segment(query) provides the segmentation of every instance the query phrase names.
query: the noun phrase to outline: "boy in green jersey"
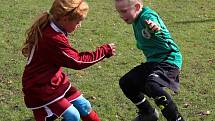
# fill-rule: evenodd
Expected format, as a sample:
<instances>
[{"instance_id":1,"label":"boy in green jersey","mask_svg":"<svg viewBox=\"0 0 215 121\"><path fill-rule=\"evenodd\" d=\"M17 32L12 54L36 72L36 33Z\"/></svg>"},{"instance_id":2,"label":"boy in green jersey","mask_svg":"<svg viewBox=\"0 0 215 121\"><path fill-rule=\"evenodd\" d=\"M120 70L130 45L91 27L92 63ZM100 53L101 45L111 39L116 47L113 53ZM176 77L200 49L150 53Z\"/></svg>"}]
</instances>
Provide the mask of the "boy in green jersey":
<instances>
[{"instance_id":1,"label":"boy in green jersey","mask_svg":"<svg viewBox=\"0 0 215 121\"><path fill-rule=\"evenodd\" d=\"M145 96L152 97L164 116L168 121L184 121L184 120L178 110L176 105L173 101L170 94L169 94L162 88L167 87L174 91L174 92L178 92L179 86L179 72L182 65L182 56L177 45L176 45L167 28L157 13L148 7L143 7L143 4L141 0L115 0L115 6L121 18L128 24L132 24L138 48L142 51L146 58L146 62L139 65L135 67L126 74L121 78L119 84L124 94L136 105L139 110L139 114L133 121L158 121L158 114L157 110L151 107L150 103L146 100Z\"/></svg>"}]
</instances>

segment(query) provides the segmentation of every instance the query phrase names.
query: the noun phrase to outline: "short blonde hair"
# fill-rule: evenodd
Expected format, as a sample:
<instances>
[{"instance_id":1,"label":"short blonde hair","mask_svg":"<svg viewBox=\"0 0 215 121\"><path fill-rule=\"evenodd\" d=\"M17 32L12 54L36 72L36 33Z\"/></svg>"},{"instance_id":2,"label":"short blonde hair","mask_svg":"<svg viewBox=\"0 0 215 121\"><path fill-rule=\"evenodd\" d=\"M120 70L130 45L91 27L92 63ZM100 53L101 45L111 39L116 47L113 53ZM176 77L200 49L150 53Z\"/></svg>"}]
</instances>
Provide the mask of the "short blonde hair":
<instances>
[{"instance_id":1,"label":"short blonde hair","mask_svg":"<svg viewBox=\"0 0 215 121\"><path fill-rule=\"evenodd\" d=\"M123 1L127 1L130 5L133 5L137 3L143 4L143 1L141 0L114 0L117 2Z\"/></svg>"}]
</instances>

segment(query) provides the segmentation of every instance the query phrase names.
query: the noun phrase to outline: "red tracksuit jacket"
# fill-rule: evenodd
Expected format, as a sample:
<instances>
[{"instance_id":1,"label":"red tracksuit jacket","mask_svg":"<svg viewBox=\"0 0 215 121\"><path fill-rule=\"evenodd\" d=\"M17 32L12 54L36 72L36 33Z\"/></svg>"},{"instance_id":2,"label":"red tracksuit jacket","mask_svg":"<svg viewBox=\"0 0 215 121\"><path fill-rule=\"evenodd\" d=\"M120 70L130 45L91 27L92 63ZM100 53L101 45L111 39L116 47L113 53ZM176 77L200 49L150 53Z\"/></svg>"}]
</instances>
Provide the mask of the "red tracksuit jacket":
<instances>
[{"instance_id":1,"label":"red tracksuit jacket","mask_svg":"<svg viewBox=\"0 0 215 121\"><path fill-rule=\"evenodd\" d=\"M38 41L38 45L32 49L28 64L25 67L22 79L24 98L27 108L37 108L48 104L53 102L57 99L64 96L70 85L73 90L72 96L74 99L81 95L81 94L77 89L72 86L68 80L68 77L62 71L62 67L72 68L77 70L86 68L98 62L107 57L112 56L112 51L111 47L107 44L97 48L95 51L91 51L79 52L70 45L68 39L64 33L60 32L58 28L52 23L45 28L42 32L43 38Z\"/></svg>"}]
</instances>

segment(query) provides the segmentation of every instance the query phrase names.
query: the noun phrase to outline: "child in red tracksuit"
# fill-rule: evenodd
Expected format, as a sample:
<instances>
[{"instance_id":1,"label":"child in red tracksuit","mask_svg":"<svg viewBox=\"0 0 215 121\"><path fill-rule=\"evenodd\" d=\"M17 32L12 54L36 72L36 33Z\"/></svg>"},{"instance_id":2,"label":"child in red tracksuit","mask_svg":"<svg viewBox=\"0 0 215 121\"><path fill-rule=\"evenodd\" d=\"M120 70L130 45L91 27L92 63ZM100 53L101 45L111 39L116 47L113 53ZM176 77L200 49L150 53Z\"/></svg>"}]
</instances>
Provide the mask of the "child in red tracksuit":
<instances>
[{"instance_id":1,"label":"child in red tracksuit","mask_svg":"<svg viewBox=\"0 0 215 121\"><path fill-rule=\"evenodd\" d=\"M98 62L115 54L115 44L105 44L99 47L94 51L79 52L70 45L68 38L68 33L75 31L79 27L86 16L89 8L87 3L82 0L55 0L49 12L43 13L27 31L27 37L23 47L22 52L28 59L27 63L25 67L22 79L24 98L26 106L32 110L36 121L53 121L58 117L62 116L65 121L79 121L81 117L82 121L101 121L96 113L92 108L89 101L83 97L80 91L76 88L68 81L68 77L62 71L62 67L65 67L80 70L88 67Z\"/></svg>"}]
</instances>

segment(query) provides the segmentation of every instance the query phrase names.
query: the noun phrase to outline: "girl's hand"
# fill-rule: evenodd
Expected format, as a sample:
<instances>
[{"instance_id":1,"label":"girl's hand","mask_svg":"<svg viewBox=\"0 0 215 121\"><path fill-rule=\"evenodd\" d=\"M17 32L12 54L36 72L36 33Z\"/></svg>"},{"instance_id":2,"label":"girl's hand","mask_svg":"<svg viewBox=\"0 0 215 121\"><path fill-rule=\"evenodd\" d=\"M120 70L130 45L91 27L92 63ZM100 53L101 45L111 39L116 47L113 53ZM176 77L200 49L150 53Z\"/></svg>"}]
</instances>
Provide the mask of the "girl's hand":
<instances>
[{"instance_id":1,"label":"girl's hand","mask_svg":"<svg viewBox=\"0 0 215 121\"><path fill-rule=\"evenodd\" d=\"M148 25L149 29L154 32L161 30L161 28L154 22L150 20L145 20L144 22Z\"/></svg>"},{"instance_id":2,"label":"girl's hand","mask_svg":"<svg viewBox=\"0 0 215 121\"><path fill-rule=\"evenodd\" d=\"M112 54L115 55L116 55L116 45L113 43L109 43L111 44L107 44L111 47L112 51Z\"/></svg>"}]
</instances>

